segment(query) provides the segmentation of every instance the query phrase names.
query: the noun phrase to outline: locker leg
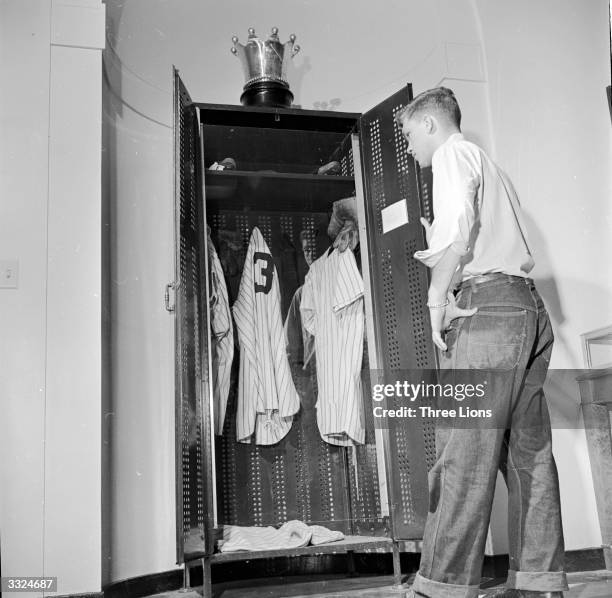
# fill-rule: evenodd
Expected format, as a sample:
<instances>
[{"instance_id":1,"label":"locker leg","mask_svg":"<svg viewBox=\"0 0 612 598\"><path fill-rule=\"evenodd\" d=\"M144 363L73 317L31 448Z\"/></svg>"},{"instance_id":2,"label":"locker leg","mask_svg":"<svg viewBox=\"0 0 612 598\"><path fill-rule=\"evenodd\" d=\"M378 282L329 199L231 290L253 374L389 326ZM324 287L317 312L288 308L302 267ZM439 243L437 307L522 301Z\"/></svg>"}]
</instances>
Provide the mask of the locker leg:
<instances>
[{"instance_id":1,"label":"locker leg","mask_svg":"<svg viewBox=\"0 0 612 598\"><path fill-rule=\"evenodd\" d=\"M189 561L185 561L184 564L184 571L183 590L186 591L190 589L190 572L191 566Z\"/></svg>"},{"instance_id":2,"label":"locker leg","mask_svg":"<svg viewBox=\"0 0 612 598\"><path fill-rule=\"evenodd\" d=\"M394 582L394 586L397 587L401 586L402 582L401 566L400 557L399 545L397 541L393 541L392 547L393 567Z\"/></svg>"},{"instance_id":3,"label":"locker leg","mask_svg":"<svg viewBox=\"0 0 612 598\"><path fill-rule=\"evenodd\" d=\"M213 598L212 583L211 562L209 557L204 557L201 559L202 563L202 568L203 598Z\"/></svg>"},{"instance_id":4,"label":"locker leg","mask_svg":"<svg viewBox=\"0 0 612 598\"><path fill-rule=\"evenodd\" d=\"M349 551L346 553L347 557L347 573L348 577L353 577L357 576L356 568L355 563L355 558L354 553L353 551Z\"/></svg>"}]
</instances>

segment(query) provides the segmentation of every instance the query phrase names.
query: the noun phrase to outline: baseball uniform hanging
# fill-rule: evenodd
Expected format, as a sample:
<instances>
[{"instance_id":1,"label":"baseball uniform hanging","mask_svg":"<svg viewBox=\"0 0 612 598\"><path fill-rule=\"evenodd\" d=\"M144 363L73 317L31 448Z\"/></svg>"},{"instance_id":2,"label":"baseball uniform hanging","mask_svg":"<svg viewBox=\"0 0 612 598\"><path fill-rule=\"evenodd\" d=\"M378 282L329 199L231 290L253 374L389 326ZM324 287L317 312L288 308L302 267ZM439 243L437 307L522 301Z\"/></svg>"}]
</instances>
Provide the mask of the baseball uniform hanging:
<instances>
[{"instance_id":1,"label":"baseball uniform hanging","mask_svg":"<svg viewBox=\"0 0 612 598\"><path fill-rule=\"evenodd\" d=\"M364 326L363 281L358 269L353 252L333 250L324 254L312 264L303 286L300 307L304 328L315 337L318 395L316 407L318 426L323 439L333 445L348 446L365 443L365 424L361 380Z\"/></svg>"},{"instance_id":2,"label":"baseball uniform hanging","mask_svg":"<svg viewBox=\"0 0 612 598\"><path fill-rule=\"evenodd\" d=\"M237 327L240 347L240 361L237 409L237 440L241 442L252 442L253 435L257 444L268 445L277 443L290 431L293 419L300 406L299 396L294 386L286 353L280 305L280 293L277 271L270 251L259 229L255 227L251 235L237 299L232 308Z\"/></svg>"}]
</instances>

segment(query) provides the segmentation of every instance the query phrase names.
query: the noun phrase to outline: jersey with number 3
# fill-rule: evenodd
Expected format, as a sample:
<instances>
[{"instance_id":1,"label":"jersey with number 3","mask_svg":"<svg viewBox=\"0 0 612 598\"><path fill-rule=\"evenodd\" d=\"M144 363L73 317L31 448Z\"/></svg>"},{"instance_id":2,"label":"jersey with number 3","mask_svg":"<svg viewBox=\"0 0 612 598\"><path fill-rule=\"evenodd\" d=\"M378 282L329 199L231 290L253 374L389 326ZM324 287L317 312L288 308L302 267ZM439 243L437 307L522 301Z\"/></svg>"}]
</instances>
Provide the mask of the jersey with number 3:
<instances>
[{"instance_id":1,"label":"jersey with number 3","mask_svg":"<svg viewBox=\"0 0 612 598\"><path fill-rule=\"evenodd\" d=\"M233 312L237 327L240 346L240 360L236 423L237 427L237 440L241 442L251 442L254 435L256 444L268 445L277 443L290 431L293 419L300 406L299 396L294 386L285 347L283 327L280 304L280 292L277 272L269 249L259 229L255 226L251 235L237 298L233 306Z\"/></svg>"}]
</instances>

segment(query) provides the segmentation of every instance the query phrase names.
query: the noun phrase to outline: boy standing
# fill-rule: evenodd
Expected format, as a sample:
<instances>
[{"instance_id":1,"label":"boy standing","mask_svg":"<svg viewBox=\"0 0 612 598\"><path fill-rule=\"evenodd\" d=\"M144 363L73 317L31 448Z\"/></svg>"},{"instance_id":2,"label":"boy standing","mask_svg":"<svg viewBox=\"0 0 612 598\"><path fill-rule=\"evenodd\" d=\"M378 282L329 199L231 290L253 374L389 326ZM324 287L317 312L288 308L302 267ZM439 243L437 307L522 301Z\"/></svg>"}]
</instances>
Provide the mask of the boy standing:
<instances>
[{"instance_id":1,"label":"boy standing","mask_svg":"<svg viewBox=\"0 0 612 598\"><path fill-rule=\"evenodd\" d=\"M502 426L476 420L470 429L463 427L437 427L436 434L437 461L429 473L429 514L426 522L420 568L411 591L414 596L433 598L471 598L477 596L498 467L505 475L509 496L509 519L510 563L507 588L502 595L508 598L562 597L567 584L563 566L564 545L562 533L557 472L551 448L550 422L543 389L553 344L553 334L546 309L529 275L534 263L527 242L519 203L510 181L478 146L465 140L460 130L461 112L452 90L440 87L420 94L396 116L410 151L421 166L432 166L434 181L433 224L423 219L429 248L414 255L432 270L428 297L433 341L439 349L441 376L452 370L485 370L494 374L489 387L489 406L504 418ZM494 373L503 371L503 381Z\"/></svg>"}]
</instances>

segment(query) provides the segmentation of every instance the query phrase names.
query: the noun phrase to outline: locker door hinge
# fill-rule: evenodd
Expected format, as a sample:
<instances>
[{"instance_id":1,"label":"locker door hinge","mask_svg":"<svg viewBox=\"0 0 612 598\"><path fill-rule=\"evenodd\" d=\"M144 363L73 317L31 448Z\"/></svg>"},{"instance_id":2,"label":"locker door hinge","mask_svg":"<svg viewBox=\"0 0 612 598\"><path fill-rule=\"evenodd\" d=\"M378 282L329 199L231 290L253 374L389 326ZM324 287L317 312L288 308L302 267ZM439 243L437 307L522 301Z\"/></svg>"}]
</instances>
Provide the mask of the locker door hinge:
<instances>
[{"instance_id":1,"label":"locker door hinge","mask_svg":"<svg viewBox=\"0 0 612 598\"><path fill-rule=\"evenodd\" d=\"M165 288L165 306L167 311L171 313L175 311L176 305L176 290L177 286L175 282L170 282L172 283L167 284ZM172 303L170 303L170 297L172 291Z\"/></svg>"}]
</instances>

